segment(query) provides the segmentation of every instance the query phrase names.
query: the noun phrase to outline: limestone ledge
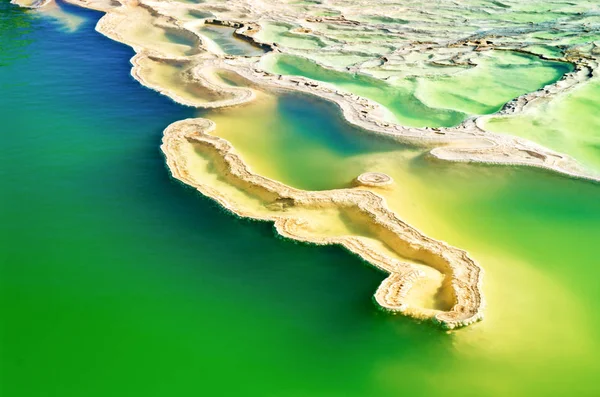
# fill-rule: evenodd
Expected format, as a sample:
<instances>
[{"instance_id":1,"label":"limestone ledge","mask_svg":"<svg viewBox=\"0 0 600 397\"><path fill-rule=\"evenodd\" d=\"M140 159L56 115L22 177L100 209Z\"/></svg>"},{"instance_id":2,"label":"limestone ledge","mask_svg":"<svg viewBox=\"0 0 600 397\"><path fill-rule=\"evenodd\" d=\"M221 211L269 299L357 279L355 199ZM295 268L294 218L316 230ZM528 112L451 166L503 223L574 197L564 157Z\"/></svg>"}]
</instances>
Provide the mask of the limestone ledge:
<instances>
[{"instance_id":1,"label":"limestone ledge","mask_svg":"<svg viewBox=\"0 0 600 397\"><path fill-rule=\"evenodd\" d=\"M383 173L373 172L367 172L358 176L355 181L355 184L359 186L376 187L385 187L390 185L393 183L393 179L388 175Z\"/></svg>"},{"instance_id":2,"label":"limestone ledge","mask_svg":"<svg viewBox=\"0 0 600 397\"><path fill-rule=\"evenodd\" d=\"M203 63L202 73L198 73L199 69L196 67L190 67L183 76L182 80L214 94L218 98L207 102L183 97L173 90L158 84L152 83L147 79L145 70L142 64L143 60L149 58L158 62L169 63L175 62L173 59L168 59L153 57L143 52L139 52L132 58L131 62L133 66L131 75L141 84L160 93L183 105L200 108L223 108L243 104L252 101L256 96L256 92L250 89L234 87L221 84L215 79L213 73L217 71L209 68L209 62Z\"/></svg>"},{"instance_id":3,"label":"limestone ledge","mask_svg":"<svg viewBox=\"0 0 600 397\"><path fill-rule=\"evenodd\" d=\"M468 119L456 127L446 128L413 128L391 123L384 120L386 112L382 106L368 99L338 90L332 85L297 76L283 76L270 74L258 68L257 58L216 54L207 41L200 33L190 30L181 22L158 11L157 5L176 7L188 7L184 4L170 1L119 0L123 4L115 8L113 0L64 0L72 4L87 7L91 4L105 4L104 9L107 13L98 23L97 30L108 37L133 47L137 54L132 60L132 76L142 83L184 105L202 108L214 108L237 105L253 100L256 95L250 86L259 89L287 90L306 93L332 101L338 105L347 121L371 133L390 136L401 142L433 149L428 157L452 161L529 166L560 173L564 175L599 182L600 175L591 172L570 156L554 151L522 138L485 131L481 126L481 121L490 116ZM192 38L198 47L197 53L187 56L177 56L142 47L120 33L120 25L127 22L133 9L142 7L152 13L158 25ZM144 56L152 57L163 62L184 61L189 63L186 80L213 91L219 99L215 101L195 101L181 96L171 88L154 84L147 79L138 61ZM573 72L565 74L562 79L535 92L523 95L506 104L499 114L511 114L520 112L531 103L542 101L573 89L589 79L598 65L595 58L571 51L565 57L552 60L574 63L575 67ZM234 27L238 36L266 49L281 51L277 46L255 39L261 25L250 22L207 18L205 22ZM215 70L228 70L247 79L248 88L229 86L213 78ZM467 45L475 49L482 46L482 39L456 43L447 43L448 46ZM493 48L493 43L484 40L485 48ZM430 46L432 43L414 43L414 46Z\"/></svg>"},{"instance_id":4,"label":"limestone ledge","mask_svg":"<svg viewBox=\"0 0 600 397\"><path fill-rule=\"evenodd\" d=\"M232 35L266 51L272 51L276 48L275 44L258 41L254 36L260 29L260 25L255 23L241 22L226 20L222 20L211 18L205 20L205 24L230 27L235 29Z\"/></svg>"},{"instance_id":5,"label":"limestone ledge","mask_svg":"<svg viewBox=\"0 0 600 397\"><path fill-rule=\"evenodd\" d=\"M468 119L456 127L446 128L418 128L406 127L382 121L384 111L379 104L352 94L336 90L333 86L297 76L275 76L255 68L251 70L234 66L231 62L221 66L230 69L263 87L284 88L318 96L335 102L340 108L347 121L369 132L395 138L400 142L432 148L431 157L452 161L529 166L560 173L566 176L600 182L600 175L591 172L570 156L557 152L520 137L496 134L484 130L478 126L476 118ZM567 76L558 82L546 88L550 92L557 90L569 90L581 83L582 74L576 73ZM514 102L540 100L549 96L542 91L517 98Z\"/></svg>"},{"instance_id":6,"label":"limestone ledge","mask_svg":"<svg viewBox=\"0 0 600 397\"><path fill-rule=\"evenodd\" d=\"M314 192L296 189L252 172L226 140L210 135L216 126L212 121L205 119L188 119L173 123L164 132L162 148L173 177L214 199L225 208L242 217L273 221L276 229L281 235L293 239L318 244L339 244L389 275L382 283L375 294L375 300L384 309L422 319L429 319L449 329L465 326L482 319L484 304L481 289L483 271L473 259L464 251L428 237L404 222L388 209L385 200L374 192L360 189L344 189ZM378 252L364 242L357 236L322 237L298 231L309 220L296 217L286 213L289 207L320 210L330 208L342 209L349 218L364 225L379 240L402 257L425 264L439 271L445 276L442 289L453 303L452 308L447 311L420 308L410 304L406 299L410 289L426 275L409 262L402 262ZM269 210L262 214L246 212L235 202L217 190L192 176L182 146L191 144L207 155L213 163L218 175L231 185L256 197L267 203Z\"/></svg>"},{"instance_id":7,"label":"limestone ledge","mask_svg":"<svg viewBox=\"0 0 600 397\"><path fill-rule=\"evenodd\" d=\"M389 274L375 293L375 299L382 308L420 318L431 319L448 328L463 326L481 319L484 305L481 289L482 270L466 252L425 236L399 219L387 207L383 198L372 191L357 189L346 189L322 192L309 192L295 189L255 174L245 165L226 140L209 135L215 124L207 120L191 119L174 123L165 130L162 148L173 176L219 202L222 206L239 215L272 221L281 235L298 240L319 244L340 244L366 261ZM385 135L410 144L431 148L429 158L457 161L533 166L575 177L598 181L600 177L591 174L571 158L521 138L493 134L480 128L476 119L470 119L453 128L409 128L384 121L385 110L375 102L338 90L333 86L301 77L280 76L264 72L257 67L257 58L231 56L214 52L209 40L176 18L159 12L156 4L172 7L193 7L179 2L134 0L64 0L69 3L106 12L95 28L102 34L132 47L136 53L132 60L132 76L141 83L185 105L201 108L232 106L251 101L256 97L256 90L281 90L307 93L335 102L347 121L371 133ZM342 208L349 217L365 225L386 245L403 257L429 265L446 276L442 287L454 303L449 311L439 311L414 307L407 302L407 297L415 283L422 282L427 275L411 263L398 261L377 251L356 236L325 237L309 236L299 231L306 220L287 216L284 209L290 205L305 208ZM268 215L246 213L219 191L194 179L187 168L186 159L179 149L190 142L206 151L219 166L220 175L232 185L263 198L270 203ZM194 50L184 55L173 54L132 40L124 31L137 9L149 11L156 26L183 36L194 43ZM596 67L595 59L572 55L566 60L576 65L575 70L556 83L534 93L524 95L507 104L502 110L503 114L520 112L528 105L567 91L589 79ZM183 85L196 85L216 95L213 102L183 96L173 87L152 82L144 65L145 60L170 65L184 65L179 81ZM251 22L213 18L206 22L236 27L236 35L272 51L286 51L270 43L263 43L255 38L260 25ZM215 77L216 71L226 71L244 78L246 87L232 87ZM26 7L41 7L48 2L42 1L12 0ZM490 47L487 42L466 43L475 50ZM429 46L429 43L415 43L414 46Z\"/></svg>"}]
</instances>

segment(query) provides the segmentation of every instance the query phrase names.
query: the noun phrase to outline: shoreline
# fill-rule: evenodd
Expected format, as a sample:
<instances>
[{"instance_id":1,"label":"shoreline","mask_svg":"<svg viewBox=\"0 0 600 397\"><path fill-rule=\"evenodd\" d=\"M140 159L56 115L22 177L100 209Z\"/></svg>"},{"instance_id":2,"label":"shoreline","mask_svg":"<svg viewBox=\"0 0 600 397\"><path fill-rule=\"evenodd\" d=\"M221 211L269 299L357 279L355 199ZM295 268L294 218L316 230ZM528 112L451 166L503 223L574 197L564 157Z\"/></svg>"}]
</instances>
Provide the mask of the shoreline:
<instances>
[{"instance_id":1,"label":"shoreline","mask_svg":"<svg viewBox=\"0 0 600 397\"><path fill-rule=\"evenodd\" d=\"M570 63L574 66L574 70L563 75L561 79L536 91L524 94L506 103L500 111L494 114L471 117L454 127L425 128L407 127L384 120L385 109L374 101L337 89L329 84L298 76L285 76L272 74L258 68L261 57L232 56L211 51L212 41L188 29L185 23L164 15L150 5L157 2L134 1L136 5L109 6L113 0L62 0L70 4L88 8L91 1L96 9L106 13L97 24L96 29L99 33L133 48L136 54L132 59L132 76L142 84L167 96L180 104L205 109L235 106L249 102L255 98L252 88L233 87L213 81L211 74L216 70L226 70L239 75L247 80L248 85L261 89L284 90L307 93L335 103L340 109L346 121L368 133L386 135L408 144L430 148L431 157L447 161L535 167L578 179L600 182L600 175L584 168L576 159L533 142L516 136L492 133L483 129L480 122L494 116L520 113L531 103L568 92L589 80L593 75L598 62L585 56L574 54L561 59L544 57L522 50L517 51L548 60ZM122 36L111 18L121 10L129 8L142 7L157 17L167 18L174 29L197 38L200 54L181 57L162 53L141 46ZM147 80L141 72L138 62L144 55L169 61L189 61L194 83L202 85L219 94L233 95L233 99L211 102L195 102L182 98L169 87L159 87ZM280 52L279 47L257 40L255 36L260 29L260 25L250 22L230 21L207 17L205 23L236 28L233 35L273 52ZM467 41L479 49L480 43ZM506 48L497 48L501 51L513 51ZM98 3L108 3L103 8ZM459 42L448 46L459 46ZM180 2L176 5L184 7ZM124 2L130 4L133 0Z\"/></svg>"},{"instance_id":2,"label":"shoreline","mask_svg":"<svg viewBox=\"0 0 600 397\"><path fill-rule=\"evenodd\" d=\"M9 2L23 8L35 9L42 8L54 0L12 0Z\"/></svg>"},{"instance_id":3,"label":"shoreline","mask_svg":"<svg viewBox=\"0 0 600 397\"><path fill-rule=\"evenodd\" d=\"M323 191L306 191L293 188L271 179L253 173L235 151L227 140L209 134L217 125L208 119L196 118L176 122L165 128L161 149L165 156L172 177L193 188L216 201L224 208L240 217L273 222L278 233L286 238L319 245L330 244L339 244L373 266L389 274L379 287L374 296L380 307L391 312L404 314L417 319L431 320L448 330L469 325L482 319L485 305L481 289L483 269L464 251L437 240L429 238L397 217L387 206L384 199L374 191L352 188ZM311 219L286 213L293 208L302 210L335 208L369 228L380 241L405 258L417 261L435 269L445 276L441 290L452 302L452 308L445 311L421 308L412 305L407 300L407 295L416 283L426 278L425 274L409 262L403 262L379 252L358 236L348 235L329 237L307 234L303 228ZM227 180L227 184L261 198L269 209L264 215L246 211L237 203L222 192L194 177L183 149L186 145L200 147L216 166L218 175Z\"/></svg>"},{"instance_id":4,"label":"shoreline","mask_svg":"<svg viewBox=\"0 0 600 397\"><path fill-rule=\"evenodd\" d=\"M483 271L467 252L427 237L398 218L387 206L384 199L374 191L343 189L320 192L302 191L253 173L226 140L209 135L215 124L207 119L188 119L173 123L165 129L161 147L173 177L216 201L224 208L239 216L274 222L276 230L284 237L316 244L338 244L389 275L376 290L375 300L382 308L420 319L430 319L449 329L465 326L482 319L485 305L481 290ZM106 12L96 25L96 30L107 37L132 47L136 53L131 60L131 74L138 82L183 105L204 109L234 106L253 101L260 90L306 93L335 103L345 121L367 133L383 135L413 145L427 147L431 158L447 161L526 166L552 171L565 176L599 182L600 176L589 174L572 158L545 148L522 138L490 133L479 127L478 120L488 116L469 118L457 126L448 128L409 128L383 121L384 108L376 102L339 90L328 84L297 76L281 76L268 73L257 68L260 57L233 56L211 51L211 41L187 27L185 22L163 14L156 8L157 2L127 1L115 3L111 0L63 0L70 4ZM445 275L442 289L452 302L452 308L444 311L414 307L407 302L407 297L414 284L427 278L426 274L408 262L400 263L353 236L332 237L308 236L300 232L305 218L281 215L289 206L301 209L330 208L341 211L364 224L385 244L400 252L401 256L423 262ZM220 163L222 175L231 186L257 194L270 203L269 211L278 214L264 216L247 212L217 190L190 176L185 157L179 149L185 145L195 145L210 153L211 161ZM144 37L136 37L122 27L136 21L132 14L142 9L150 14L155 27L169 31L178 31L192 42L193 54L174 54L157 47L151 48L155 43L143 43ZM594 67L590 62L573 57L574 70L552 84L508 102L498 114L518 113L532 102L566 92L591 78ZM213 101L191 100L180 95L173 88L150 81L149 72L142 64L146 60L169 66L184 64L190 66L179 76L185 84L194 84L224 98ZM273 52L281 52L280 47L259 41L255 37L261 25L213 18L204 22L234 27L236 36ZM235 87L219 81L215 76L217 71L227 71L245 80L244 87ZM42 7L52 0L30 4L30 8ZM24 0L11 0L20 5Z\"/></svg>"}]
</instances>

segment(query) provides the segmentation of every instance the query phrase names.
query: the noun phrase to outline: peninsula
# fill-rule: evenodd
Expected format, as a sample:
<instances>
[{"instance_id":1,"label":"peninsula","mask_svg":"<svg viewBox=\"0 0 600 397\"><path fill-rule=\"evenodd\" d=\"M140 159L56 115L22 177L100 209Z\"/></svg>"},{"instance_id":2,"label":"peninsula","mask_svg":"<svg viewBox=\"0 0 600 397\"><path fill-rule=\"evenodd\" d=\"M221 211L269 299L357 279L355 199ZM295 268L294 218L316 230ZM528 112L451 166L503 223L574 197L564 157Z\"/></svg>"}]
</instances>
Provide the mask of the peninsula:
<instances>
[{"instance_id":1,"label":"peninsula","mask_svg":"<svg viewBox=\"0 0 600 397\"><path fill-rule=\"evenodd\" d=\"M514 19L511 29L500 29L506 23L477 15L464 19L459 5L445 13L461 23L450 29L451 23L431 20L430 5L403 6L382 4L377 11L364 1L284 2L271 0L216 2L161 0L64 0L68 3L105 12L96 28L99 32L134 49L131 75L144 85L184 105L205 109L240 106L280 92L296 92L317 96L336 104L345 120L365 133L428 149L427 161L438 160L538 167L570 177L600 181L599 173L570 156L521 137L487 131L484 121L492 115L509 116L568 95L596 77L598 49L596 44L582 45L557 34L554 43L540 34L541 26L522 26ZM162 147L172 176L214 200L238 216L273 222L280 236L315 244L339 244L388 275L375 293L375 300L383 309L435 322L448 329L469 325L483 318L482 268L467 252L426 236L398 217L392 205L400 187L392 171L366 170L343 188L320 191L302 190L254 172L229 141L212 134L219 126L204 117L177 121L165 129ZM43 8L54 0L12 0L23 7ZM579 30L581 22L573 17L556 29L571 32ZM477 93L464 81L478 81ZM488 13L503 11L490 8L473 9ZM486 89L497 93L486 97Z\"/></svg>"}]
</instances>

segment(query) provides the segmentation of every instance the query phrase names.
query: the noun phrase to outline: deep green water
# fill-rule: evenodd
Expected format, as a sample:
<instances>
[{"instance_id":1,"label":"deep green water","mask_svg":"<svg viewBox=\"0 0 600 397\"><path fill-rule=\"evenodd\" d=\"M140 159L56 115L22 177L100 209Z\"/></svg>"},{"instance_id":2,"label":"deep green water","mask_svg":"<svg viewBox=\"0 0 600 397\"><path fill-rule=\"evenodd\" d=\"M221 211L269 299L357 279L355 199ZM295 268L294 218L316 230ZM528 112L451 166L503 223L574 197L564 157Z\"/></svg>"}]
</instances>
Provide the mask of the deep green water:
<instances>
[{"instance_id":1,"label":"deep green water","mask_svg":"<svg viewBox=\"0 0 600 397\"><path fill-rule=\"evenodd\" d=\"M540 194L557 192L551 179L519 180L496 199L502 214L523 212L523 221L515 226L491 216L484 202L494 191L482 193L463 206L478 209L476 221L455 230L469 230L500 252L523 254L544 272L546 263L537 261L539 251L552 260L548 279L564 274L571 276L566 287L575 295L587 322L570 324L561 307L550 307L544 327L514 324L495 333L494 339L521 343L505 353L492 354L464 336L485 334L480 327L449 335L430 326L379 312L370 299L383 276L337 247L311 247L276 239L270 225L237 220L194 192L170 179L159 148L162 130L170 123L194 113L141 86L129 76L131 50L96 33L92 28L99 14L67 7L68 11L85 17L86 23L73 33L64 32L60 24L14 7L4 0L0 4L0 110L2 138L0 214L2 241L0 248L0 395L9 397L186 396L363 397L453 395L470 396L599 395L596 383L598 346L587 341L600 322L594 309L599 297L593 247L597 234L575 239L577 232L597 231L599 207L594 206L595 186L562 181L558 196ZM290 124L301 117L328 117L329 113L308 110L306 104L286 110ZM510 234L513 229L526 227L545 238L521 241L527 233ZM581 351L571 352L574 336L586 335ZM566 249L559 246L563 233L573 233ZM458 233L454 243L467 243L474 238ZM453 195L441 188L452 210ZM447 175L463 175L453 168L444 168ZM556 320L558 332L543 328ZM538 338L547 342L541 348L534 343ZM446 208L431 206L442 215Z\"/></svg>"}]
</instances>

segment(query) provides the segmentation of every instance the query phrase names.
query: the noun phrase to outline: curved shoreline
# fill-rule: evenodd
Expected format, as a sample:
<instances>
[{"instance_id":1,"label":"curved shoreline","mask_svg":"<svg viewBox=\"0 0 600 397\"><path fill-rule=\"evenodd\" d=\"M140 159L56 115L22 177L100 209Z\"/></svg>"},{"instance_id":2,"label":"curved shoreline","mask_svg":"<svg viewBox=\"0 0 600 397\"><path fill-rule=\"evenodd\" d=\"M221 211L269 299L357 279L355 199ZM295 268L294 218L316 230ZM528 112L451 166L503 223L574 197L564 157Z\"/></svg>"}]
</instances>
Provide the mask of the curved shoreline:
<instances>
[{"instance_id":1,"label":"curved shoreline","mask_svg":"<svg viewBox=\"0 0 600 397\"><path fill-rule=\"evenodd\" d=\"M45 6L54 0L11 0L11 4L14 4L20 6L18 7L33 9L41 8Z\"/></svg>"},{"instance_id":2,"label":"curved shoreline","mask_svg":"<svg viewBox=\"0 0 600 397\"><path fill-rule=\"evenodd\" d=\"M450 329L470 324L483 318L484 301L481 290L483 271L467 252L427 237L398 218L387 206L384 199L373 191L350 188L320 192L302 191L253 173L226 140L209 135L215 124L205 119L190 119L172 123L164 132L162 148L173 177L212 198L225 208L239 216L272 221L281 236L317 244L339 244L389 275L382 283L375 294L375 300L384 309L423 319L431 319ZM368 132L392 137L399 141L431 148L430 157L451 161L530 166L553 171L571 177L600 181L600 177L588 173L574 159L518 137L493 134L482 129L477 124L478 118L471 118L453 128L409 128L383 121L384 108L377 103L339 90L328 84L301 77L273 75L257 68L258 57L233 56L215 53L202 35L185 27L185 23L164 14L142 0L124 0L117 5L111 0L64 0L72 4L105 12L95 28L101 34L132 47L137 54L131 59L132 66L131 75L142 84L182 104L198 108L216 108L237 105L255 100L256 94L254 88L308 93L335 103L346 121ZM336 209L367 227L378 240L402 257L423 263L445 275L442 288L452 305L447 311L411 306L408 296L413 286L427 278L427 274L409 262L403 262L375 249L359 237L350 235L327 237L306 234L301 228L310 221L302 217L285 215L285 211L292 207L302 209ZM185 145L194 145L201 148L219 167L220 176L226 179L227 183L260 198L268 203L269 214L258 214L246 211L221 192L192 177L182 150ZM183 55L166 52L140 44L121 30L121 23L131 23L129 12L142 8L161 20L155 27L167 31L179 31L194 43L192 53ZM149 72L142 64L145 60L167 64L188 64L180 77L185 84L194 84L213 93L221 99L208 101L185 98L169 87L150 81ZM576 69L558 81L535 92L520 96L504 106L502 114L519 112L531 102L570 90L590 77L594 66L575 60ZM241 22L211 19L211 22L235 27L237 35L264 48L280 51L278 47L261 42L254 37L261 25ZM246 87L235 87L215 79L215 71L231 71L246 81ZM43 7L46 2L31 7Z\"/></svg>"},{"instance_id":3,"label":"curved shoreline","mask_svg":"<svg viewBox=\"0 0 600 397\"><path fill-rule=\"evenodd\" d=\"M421 319L430 319L448 329L466 326L483 318L484 301L481 290L483 271L477 263L464 251L427 237L397 217L387 206L384 199L373 191L358 189L343 189L313 192L296 189L252 172L235 151L228 141L209 134L217 126L210 120L198 118L179 121L168 126L164 133L161 149L165 155L172 176L218 202L222 206L238 216L274 222L277 232L285 237L315 244L339 244L389 275L375 292L375 299L382 308ZM421 262L437 270L445 276L442 290L452 302L452 309L445 311L427 309L413 306L407 300L407 295L415 284L426 276L409 262L403 262L376 251L359 237L350 235L327 237L308 234L301 228L311 220L285 213L291 208L324 210L332 207L343 211L350 218L357 219L373 233L380 241L405 258ZM193 176L182 148L187 145L198 147L214 162L218 175L232 185L264 200L270 211L265 214L258 214L246 211L233 200Z\"/></svg>"},{"instance_id":4,"label":"curved shoreline","mask_svg":"<svg viewBox=\"0 0 600 397\"><path fill-rule=\"evenodd\" d=\"M107 37L132 47L137 53L132 60L132 76L142 84L159 92L184 105L207 109L233 106L249 102L256 97L250 88L234 87L219 83L210 78L212 71L219 69L228 70L245 78L250 85L260 88L280 89L306 93L334 102L341 110L344 118L350 123L370 133L386 135L405 143L430 148L431 157L449 161L513 165L535 167L579 179L600 182L600 175L589 171L573 158L523 138L486 131L480 127L480 121L490 116L520 113L528 104L571 90L591 78L597 65L596 59L573 53L563 59L543 57L548 60L568 62L576 67L556 82L533 92L524 94L505 104L501 111L495 114L469 118L456 127L438 128L418 128L401 126L384 120L385 111L381 105L368 99L337 89L329 84L298 76L274 75L258 68L259 59L255 57L233 56L214 53L203 36L199 33L188 30L183 23L171 17L165 17L156 9L142 0L124 0L121 6L109 6L113 0L95 0L108 5L103 8L94 3L95 8L107 13L96 25L96 30ZM120 14L123 9L141 7L158 16L165 18L172 24L171 28L196 37L199 43L200 54L182 57L165 54L141 47L121 35L118 28L112 21L113 14ZM190 62L194 82L221 94L234 95L231 99L213 102L197 102L184 99L168 87L158 87L147 80L139 69L139 58L143 54L157 58ZM234 27L236 35L260 47L278 52L279 48L255 38L261 26L250 22L228 21L208 17L205 22ZM89 8L91 0L63 0L71 4ZM476 50L481 45L467 40ZM448 43L457 47L460 43Z\"/></svg>"}]
</instances>

